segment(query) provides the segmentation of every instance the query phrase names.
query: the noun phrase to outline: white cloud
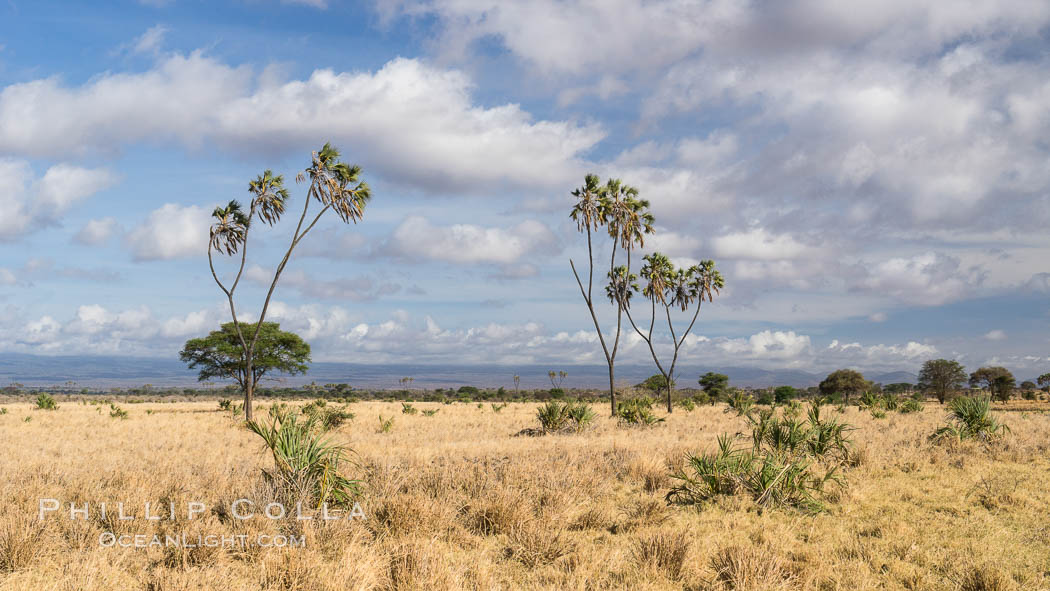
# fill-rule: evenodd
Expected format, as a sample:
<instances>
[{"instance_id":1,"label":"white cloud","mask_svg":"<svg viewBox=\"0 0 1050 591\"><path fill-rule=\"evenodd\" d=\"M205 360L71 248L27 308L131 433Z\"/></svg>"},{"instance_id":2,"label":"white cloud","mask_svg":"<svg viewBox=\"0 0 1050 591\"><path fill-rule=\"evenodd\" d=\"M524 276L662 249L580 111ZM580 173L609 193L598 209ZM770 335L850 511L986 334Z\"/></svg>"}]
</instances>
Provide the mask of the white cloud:
<instances>
[{"instance_id":1,"label":"white cloud","mask_svg":"<svg viewBox=\"0 0 1050 591\"><path fill-rule=\"evenodd\" d=\"M113 185L117 181L113 174L103 169L88 169L62 163L51 166L39 180L35 178L31 167L27 161L0 158L0 240L11 241L42 227L57 222L68 209L78 202Z\"/></svg>"},{"instance_id":2,"label":"white cloud","mask_svg":"<svg viewBox=\"0 0 1050 591\"><path fill-rule=\"evenodd\" d=\"M605 137L600 126L557 121L535 121L515 103L488 108L475 106L471 100L472 82L463 72L433 68L416 60L397 58L375 72L338 72L318 69L308 79L278 83L270 76L255 77L247 67L231 67L198 52L167 57L146 73L103 74L80 86L65 86L55 77L7 86L0 94L0 151L40 156L112 153L134 143L178 143L192 148L209 139L234 150L285 154L317 148L318 138L330 138L335 145L354 149L345 156L392 180L430 192L469 191L504 184L536 188L536 170L544 170L542 185L557 187L580 174L579 156Z\"/></svg>"},{"instance_id":3,"label":"white cloud","mask_svg":"<svg viewBox=\"0 0 1050 591\"><path fill-rule=\"evenodd\" d=\"M495 263L504 264L516 263L525 256L560 252L558 240L546 225L535 220L526 220L507 229L477 226L472 224L455 224L448 226L436 226L422 216L409 216L392 233L385 248L386 253L395 256L418 260L436 260L459 264Z\"/></svg>"},{"instance_id":4,"label":"white cloud","mask_svg":"<svg viewBox=\"0 0 1050 591\"><path fill-rule=\"evenodd\" d=\"M126 240L135 261L161 260L204 255L207 251L210 222L210 211L202 207L194 206L183 206L169 202L156 210L127 234Z\"/></svg>"},{"instance_id":5,"label":"white cloud","mask_svg":"<svg viewBox=\"0 0 1050 591\"><path fill-rule=\"evenodd\" d=\"M163 44L164 38L169 30L167 27L158 24L150 28L135 40L131 48L134 53L149 54L158 54Z\"/></svg>"},{"instance_id":6,"label":"white cloud","mask_svg":"<svg viewBox=\"0 0 1050 591\"><path fill-rule=\"evenodd\" d=\"M810 351L811 345L810 337L806 335L799 335L792 331L775 331L765 330L746 339L737 339L725 340L717 345L727 353L741 356L748 359L797 359Z\"/></svg>"},{"instance_id":7,"label":"white cloud","mask_svg":"<svg viewBox=\"0 0 1050 591\"><path fill-rule=\"evenodd\" d=\"M867 291L899 299L913 305L935 306L972 295L984 280L982 271L976 268L962 269L959 259L940 253L928 252L910 257L896 257L871 265L859 265L857 269L861 276L852 283L852 290Z\"/></svg>"},{"instance_id":8,"label":"white cloud","mask_svg":"<svg viewBox=\"0 0 1050 591\"><path fill-rule=\"evenodd\" d=\"M1002 330L997 329L988 332L984 336L985 339L992 341L1002 341L1007 338L1007 334Z\"/></svg>"},{"instance_id":9,"label":"white cloud","mask_svg":"<svg viewBox=\"0 0 1050 591\"><path fill-rule=\"evenodd\" d=\"M95 246L103 244L107 242L114 236L120 232L120 226L114 217L106 217L102 218L89 220L78 232L74 237L74 241L78 243L91 246Z\"/></svg>"},{"instance_id":10,"label":"white cloud","mask_svg":"<svg viewBox=\"0 0 1050 591\"><path fill-rule=\"evenodd\" d=\"M749 231L729 234L713 238L711 242L716 256L735 259L779 260L800 258L806 256L813 256L817 251L797 241L788 235L773 235L761 227Z\"/></svg>"}]
</instances>

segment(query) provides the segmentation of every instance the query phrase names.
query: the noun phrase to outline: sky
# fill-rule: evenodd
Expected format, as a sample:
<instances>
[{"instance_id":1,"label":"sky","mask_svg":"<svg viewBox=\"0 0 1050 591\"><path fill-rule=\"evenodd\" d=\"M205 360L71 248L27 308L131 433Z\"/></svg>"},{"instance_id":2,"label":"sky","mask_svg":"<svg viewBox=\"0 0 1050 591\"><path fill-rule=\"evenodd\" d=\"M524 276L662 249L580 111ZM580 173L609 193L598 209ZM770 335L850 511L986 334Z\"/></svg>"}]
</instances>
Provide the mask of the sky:
<instances>
[{"instance_id":1,"label":"sky","mask_svg":"<svg viewBox=\"0 0 1050 591\"><path fill-rule=\"evenodd\" d=\"M442 364L602 364L604 357L568 263L586 264L586 243L568 214L585 173L623 180L650 201L657 227L641 254L660 250L681 266L713 258L727 285L702 311L681 355L691 365L804 369L916 370L927 358L955 358L968 367L1002 364L1026 376L1050 371L1050 5L1029 0L886 0L852 3L835 0L533 0L382 0L354 3L337 0L149 0L85 3L0 1L0 352L175 357L182 344L230 319L225 299L209 275L206 253L211 210L233 199L247 201L247 182L267 168L284 175L296 211L305 198L305 186L293 181L319 146L331 141L372 187L373 199L356 225L328 216L300 243L275 293L267 318L306 338L317 361ZM296 222L289 216L273 227L253 225L245 279L237 293L240 313L253 318ZM647 363L649 349L628 330L620 361ZM603 301L596 311L605 330L614 329L614 311ZM608 244L600 243L596 264L607 266ZM223 274L234 268L227 257L218 257Z\"/></svg>"}]
</instances>

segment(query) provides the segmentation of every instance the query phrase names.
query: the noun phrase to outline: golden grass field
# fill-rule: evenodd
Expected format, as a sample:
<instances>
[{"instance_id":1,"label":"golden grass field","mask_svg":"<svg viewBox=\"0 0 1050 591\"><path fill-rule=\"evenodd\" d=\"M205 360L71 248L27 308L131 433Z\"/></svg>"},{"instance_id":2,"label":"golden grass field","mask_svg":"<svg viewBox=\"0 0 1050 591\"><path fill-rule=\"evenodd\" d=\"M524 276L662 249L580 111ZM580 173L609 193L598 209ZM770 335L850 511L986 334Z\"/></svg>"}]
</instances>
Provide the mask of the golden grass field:
<instances>
[{"instance_id":1,"label":"golden grass field","mask_svg":"<svg viewBox=\"0 0 1050 591\"><path fill-rule=\"evenodd\" d=\"M840 590L867 589L955 590L1050 589L1050 405L998 413L1013 431L1001 445L991 449L972 444L949 449L927 442L927 435L943 423L945 411L934 402L921 413L876 419L852 406L841 417L858 428L853 434L860 463L848 473L848 486L823 515L809 516L790 509L758 509L749 498L732 498L699 508L666 505L668 463L688 451L713 450L719 433L742 431L746 423L719 404L689 412L679 409L663 424L648 430L620 428L602 412L595 428L582 434L514 438L519 429L537 426L534 403L512 404L497 414L488 405L415 403L418 408L441 408L434 417L401 415L399 403L363 402L350 405L357 418L335 432L359 454L360 468L352 472L368 485L361 503L368 520L321 523L259 519L235 522L214 511L192 521L121 521L97 516L75 521L56 513L37 520L38 498L56 498L65 503L122 501L138 514L146 501L162 505L199 500L215 506L260 495L260 470L273 464L258 438L210 402L120 404L131 415L125 420L109 418L107 410L60 397L58 411L34 410L28 401L0 403L10 411L0 417L0 589L8 590L371 589L775 589ZM99 547L103 533L297 533L306 536L306 548L188 549ZM396 418L391 433L376 433L380 414Z\"/></svg>"}]
</instances>

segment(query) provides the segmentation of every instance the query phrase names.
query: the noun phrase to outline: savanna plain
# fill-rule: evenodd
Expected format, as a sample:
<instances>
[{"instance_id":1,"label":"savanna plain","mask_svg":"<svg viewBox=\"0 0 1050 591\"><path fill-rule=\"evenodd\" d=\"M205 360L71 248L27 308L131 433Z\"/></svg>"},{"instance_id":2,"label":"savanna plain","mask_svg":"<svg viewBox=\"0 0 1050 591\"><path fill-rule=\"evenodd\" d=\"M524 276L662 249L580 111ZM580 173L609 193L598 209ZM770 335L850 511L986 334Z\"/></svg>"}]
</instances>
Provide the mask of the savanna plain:
<instances>
[{"instance_id":1,"label":"savanna plain","mask_svg":"<svg viewBox=\"0 0 1050 591\"><path fill-rule=\"evenodd\" d=\"M398 402L365 401L347 405L355 416L327 433L353 450L353 463L341 471L363 483L359 501L365 520L232 519L222 507L241 497L265 506L269 493L261 471L273 468L274 459L258 437L214 401L121 403L126 418L73 397L58 397L58 410L38 410L30 400L8 400L0 420L0 589L303 590L386 589L806 589L1017 590L1050 589L1050 457L1050 404L1014 401L992 409L1011 430L999 442L933 442L929 435L945 424L946 408L932 401L920 411L877 418L854 405L824 410L853 427L851 460L818 512L759 503L747 494L725 495L697 505L669 504L670 475L688 453L717 451L719 434L741 434L741 446L752 432L746 418L720 404L677 410L653 427L623 427L596 403L597 419L585 430L540 436L515 436L537 425L537 403L512 403L496 411L492 405L416 403L422 413L406 414ZM303 548L102 547L103 532L138 534L278 534L303 536ZM123 521L92 511L87 519L69 519L68 503L123 502L138 519ZM191 501L207 502L208 510L191 521L179 510L174 521L141 519L143 504L184 507ZM41 520L37 512L40 498L58 498L63 508ZM377 427L390 416L395 418L386 433ZM255 410L265 416L265 400Z\"/></svg>"}]
</instances>

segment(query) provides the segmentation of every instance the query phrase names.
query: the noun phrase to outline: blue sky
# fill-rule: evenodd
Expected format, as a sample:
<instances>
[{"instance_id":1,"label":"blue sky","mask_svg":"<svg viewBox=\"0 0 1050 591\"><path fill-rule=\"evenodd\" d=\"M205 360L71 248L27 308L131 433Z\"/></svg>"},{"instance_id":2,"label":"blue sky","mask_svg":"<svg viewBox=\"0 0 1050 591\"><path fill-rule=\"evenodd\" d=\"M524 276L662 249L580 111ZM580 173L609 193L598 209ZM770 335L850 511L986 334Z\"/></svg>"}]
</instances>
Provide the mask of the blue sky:
<instances>
[{"instance_id":1,"label":"blue sky","mask_svg":"<svg viewBox=\"0 0 1050 591\"><path fill-rule=\"evenodd\" d=\"M224 300L208 274L205 252L209 213L218 203L245 198L247 181L268 167L288 178L295 207L305 194L292 180L326 140L363 168L375 197L357 226L328 219L302 244L278 290L270 317L310 340L317 360L377 363L601 363L603 359L567 263L585 257L582 239L566 215L585 172L624 179L651 201L658 231L647 244L684 264L712 257L726 277L727 287L704 311L684 353L691 364L807 369L915 370L928 357L958 358L966 365L1003 364L1026 376L1048 372L1050 173L1050 4L1020 1L842 3L829 0L770 2L405 0L352 3L335 0L133 1L92 4L7 0L0 13L0 351L173 356L183 342L227 320ZM288 240L292 219L274 228L256 228L240 309L257 314L264 281ZM621 360L646 363L646 347L629 336Z\"/></svg>"}]
</instances>

